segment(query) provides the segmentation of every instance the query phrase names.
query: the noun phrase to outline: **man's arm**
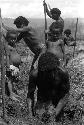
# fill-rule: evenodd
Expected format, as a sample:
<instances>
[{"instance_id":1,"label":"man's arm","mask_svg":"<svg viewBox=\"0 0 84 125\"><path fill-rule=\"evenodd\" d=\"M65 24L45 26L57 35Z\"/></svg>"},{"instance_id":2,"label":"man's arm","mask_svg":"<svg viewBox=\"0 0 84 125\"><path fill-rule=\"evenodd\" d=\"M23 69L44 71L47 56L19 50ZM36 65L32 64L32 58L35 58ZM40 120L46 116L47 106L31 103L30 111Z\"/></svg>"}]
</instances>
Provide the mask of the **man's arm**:
<instances>
[{"instance_id":1,"label":"man's arm","mask_svg":"<svg viewBox=\"0 0 84 125\"><path fill-rule=\"evenodd\" d=\"M48 10L47 4L43 1L43 6L46 8L46 12L49 17L52 18L51 12Z\"/></svg>"},{"instance_id":2,"label":"man's arm","mask_svg":"<svg viewBox=\"0 0 84 125\"><path fill-rule=\"evenodd\" d=\"M35 115L34 104L34 94L36 87L36 83L38 71L38 69L35 69L31 71L29 76L29 80L28 91L27 97L30 101L31 103L29 107L29 102L27 102L29 109L30 110L31 108L33 117Z\"/></svg>"},{"instance_id":3,"label":"man's arm","mask_svg":"<svg viewBox=\"0 0 84 125\"><path fill-rule=\"evenodd\" d=\"M62 88L61 96L62 96L60 100L57 105L56 110L56 115L58 115L61 111L65 105L68 101L69 96L70 84L69 79L69 75L67 71L63 71L61 75L62 75L63 79L61 80Z\"/></svg>"},{"instance_id":4,"label":"man's arm","mask_svg":"<svg viewBox=\"0 0 84 125\"><path fill-rule=\"evenodd\" d=\"M29 76L29 82L28 89L28 93L27 97L31 99L32 100L33 100L34 92L36 88L36 82L38 71L38 69L33 69L35 70L32 70Z\"/></svg>"},{"instance_id":5,"label":"man's arm","mask_svg":"<svg viewBox=\"0 0 84 125\"><path fill-rule=\"evenodd\" d=\"M64 41L64 45L67 45L67 40L65 36L63 40Z\"/></svg>"},{"instance_id":6,"label":"man's arm","mask_svg":"<svg viewBox=\"0 0 84 125\"><path fill-rule=\"evenodd\" d=\"M58 104L55 111L56 111L56 116L59 114L67 102L69 97L69 94L67 94L64 96L65 97L61 99Z\"/></svg>"},{"instance_id":7,"label":"man's arm","mask_svg":"<svg viewBox=\"0 0 84 125\"><path fill-rule=\"evenodd\" d=\"M17 43L22 39L24 38L24 34L21 32L17 37L15 42Z\"/></svg>"},{"instance_id":8,"label":"man's arm","mask_svg":"<svg viewBox=\"0 0 84 125\"><path fill-rule=\"evenodd\" d=\"M70 46L76 46L76 42L74 38L71 36L71 41L70 39L71 43L70 41Z\"/></svg>"},{"instance_id":9,"label":"man's arm","mask_svg":"<svg viewBox=\"0 0 84 125\"><path fill-rule=\"evenodd\" d=\"M29 31L32 30L28 27L20 28L19 29L6 26L7 25L2 24L2 27L8 31L13 33L20 32Z\"/></svg>"},{"instance_id":10,"label":"man's arm","mask_svg":"<svg viewBox=\"0 0 84 125\"><path fill-rule=\"evenodd\" d=\"M61 48L63 55L63 61L65 57L65 53L64 44L63 40L60 40L60 44L59 45Z\"/></svg>"}]
</instances>

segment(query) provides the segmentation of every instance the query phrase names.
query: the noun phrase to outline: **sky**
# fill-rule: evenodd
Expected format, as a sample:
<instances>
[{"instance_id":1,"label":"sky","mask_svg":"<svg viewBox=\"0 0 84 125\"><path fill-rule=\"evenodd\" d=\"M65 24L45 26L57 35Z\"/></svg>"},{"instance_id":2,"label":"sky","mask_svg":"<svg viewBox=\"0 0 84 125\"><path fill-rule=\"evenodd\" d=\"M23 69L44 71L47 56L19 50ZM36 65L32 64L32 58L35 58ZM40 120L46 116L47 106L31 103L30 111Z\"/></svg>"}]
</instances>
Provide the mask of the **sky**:
<instances>
[{"instance_id":1,"label":"sky","mask_svg":"<svg viewBox=\"0 0 84 125\"><path fill-rule=\"evenodd\" d=\"M15 18L19 16L24 16L28 18L44 18L44 13L43 0L0 0L0 4L1 12L2 17L9 18ZM51 8L54 8L55 7L60 9L62 14L60 15L64 18L70 18L68 17L72 18L70 17L75 18L73 17L78 18L76 17L84 18L84 0L46 0L46 3L50 5Z\"/></svg>"}]
</instances>

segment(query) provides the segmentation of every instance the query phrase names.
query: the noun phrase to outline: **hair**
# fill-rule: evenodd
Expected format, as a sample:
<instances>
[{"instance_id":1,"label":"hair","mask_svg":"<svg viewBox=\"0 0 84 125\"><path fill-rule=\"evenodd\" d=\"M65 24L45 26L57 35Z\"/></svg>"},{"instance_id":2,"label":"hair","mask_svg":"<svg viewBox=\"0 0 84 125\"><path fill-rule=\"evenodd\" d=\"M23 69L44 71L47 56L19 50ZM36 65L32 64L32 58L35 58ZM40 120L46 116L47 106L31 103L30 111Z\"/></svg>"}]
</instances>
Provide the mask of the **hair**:
<instances>
[{"instance_id":1,"label":"hair","mask_svg":"<svg viewBox=\"0 0 84 125\"><path fill-rule=\"evenodd\" d=\"M64 34L66 34L70 35L71 34L71 30L70 29L66 29L64 32Z\"/></svg>"},{"instance_id":2,"label":"hair","mask_svg":"<svg viewBox=\"0 0 84 125\"><path fill-rule=\"evenodd\" d=\"M52 69L60 65L60 63L58 57L54 54L50 52L45 52L47 53L42 54L39 59L38 64L38 70L39 70L43 71L49 69L47 70Z\"/></svg>"},{"instance_id":3,"label":"hair","mask_svg":"<svg viewBox=\"0 0 84 125\"><path fill-rule=\"evenodd\" d=\"M60 15L61 13L61 12L58 8L54 8L50 10L51 14L54 14L55 13Z\"/></svg>"},{"instance_id":4,"label":"hair","mask_svg":"<svg viewBox=\"0 0 84 125\"><path fill-rule=\"evenodd\" d=\"M15 34L14 33L8 32L7 33L5 38L8 43L8 45L13 46L11 47L15 47L15 45L16 37L11 36L11 34Z\"/></svg>"},{"instance_id":5,"label":"hair","mask_svg":"<svg viewBox=\"0 0 84 125\"><path fill-rule=\"evenodd\" d=\"M17 17L14 21L14 23L19 29L23 23L24 25L27 26L28 26L29 22L25 17L21 16Z\"/></svg>"}]
</instances>

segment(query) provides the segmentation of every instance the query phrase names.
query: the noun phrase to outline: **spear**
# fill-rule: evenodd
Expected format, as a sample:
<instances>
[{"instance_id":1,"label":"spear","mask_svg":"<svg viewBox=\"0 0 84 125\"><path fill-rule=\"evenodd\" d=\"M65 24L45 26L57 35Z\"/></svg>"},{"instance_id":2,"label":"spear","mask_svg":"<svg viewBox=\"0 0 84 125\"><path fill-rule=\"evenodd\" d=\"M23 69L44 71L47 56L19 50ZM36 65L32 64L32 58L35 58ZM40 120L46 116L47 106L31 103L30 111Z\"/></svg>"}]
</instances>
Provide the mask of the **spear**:
<instances>
[{"instance_id":1,"label":"spear","mask_svg":"<svg viewBox=\"0 0 84 125\"><path fill-rule=\"evenodd\" d=\"M1 51L0 49L1 53L1 83L0 87L2 88L2 101L3 115L3 119L6 123L7 122L6 118L5 114L6 116L5 102L5 67L4 54L4 41L2 35L2 24L1 11L1 7L0 9L0 47Z\"/></svg>"},{"instance_id":2,"label":"spear","mask_svg":"<svg viewBox=\"0 0 84 125\"><path fill-rule=\"evenodd\" d=\"M44 10L45 22L45 32L47 29L47 24L46 13L46 9L47 9L45 5L45 0L43 1L44 3ZM46 32L45 35L45 43L46 45L47 36Z\"/></svg>"},{"instance_id":3,"label":"spear","mask_svg":"<svg viewBox=\"0 0 84 125\"><path fill-rule=\"evenodd\" d=\"M77 36L77 27L78 23L78 19L77 17L76 25L75 36L75 44L73 53L73 57L74 57L75 49Z\"/></svg>"}]
</instances>

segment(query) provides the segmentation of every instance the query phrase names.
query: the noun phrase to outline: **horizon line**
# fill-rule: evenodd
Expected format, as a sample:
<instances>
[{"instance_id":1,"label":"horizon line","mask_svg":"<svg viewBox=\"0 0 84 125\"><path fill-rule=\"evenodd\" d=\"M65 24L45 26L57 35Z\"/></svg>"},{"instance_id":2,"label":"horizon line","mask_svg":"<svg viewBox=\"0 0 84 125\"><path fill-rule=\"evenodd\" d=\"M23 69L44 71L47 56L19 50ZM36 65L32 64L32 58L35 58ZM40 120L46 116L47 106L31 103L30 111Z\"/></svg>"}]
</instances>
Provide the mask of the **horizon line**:
<instances>
[{"instance_id":1,"label":"horizon line","mask_svg":"<svg viewBox=\"0 0 84 125\"><path fill-rule=\"evenodd\" d=\"M80 19L84 19L84 17L63 17L65 18L61 17L64 19L71 18L71 19L75 19L79 18ZM41 17L42 18L36 17L30 17L27 19L45 19ZM10 19L16 19L12 17L2 17L2 19L7 19L5 18ZM48 17L47 19L52 19Z\"/></svg>"}]
</instances>

